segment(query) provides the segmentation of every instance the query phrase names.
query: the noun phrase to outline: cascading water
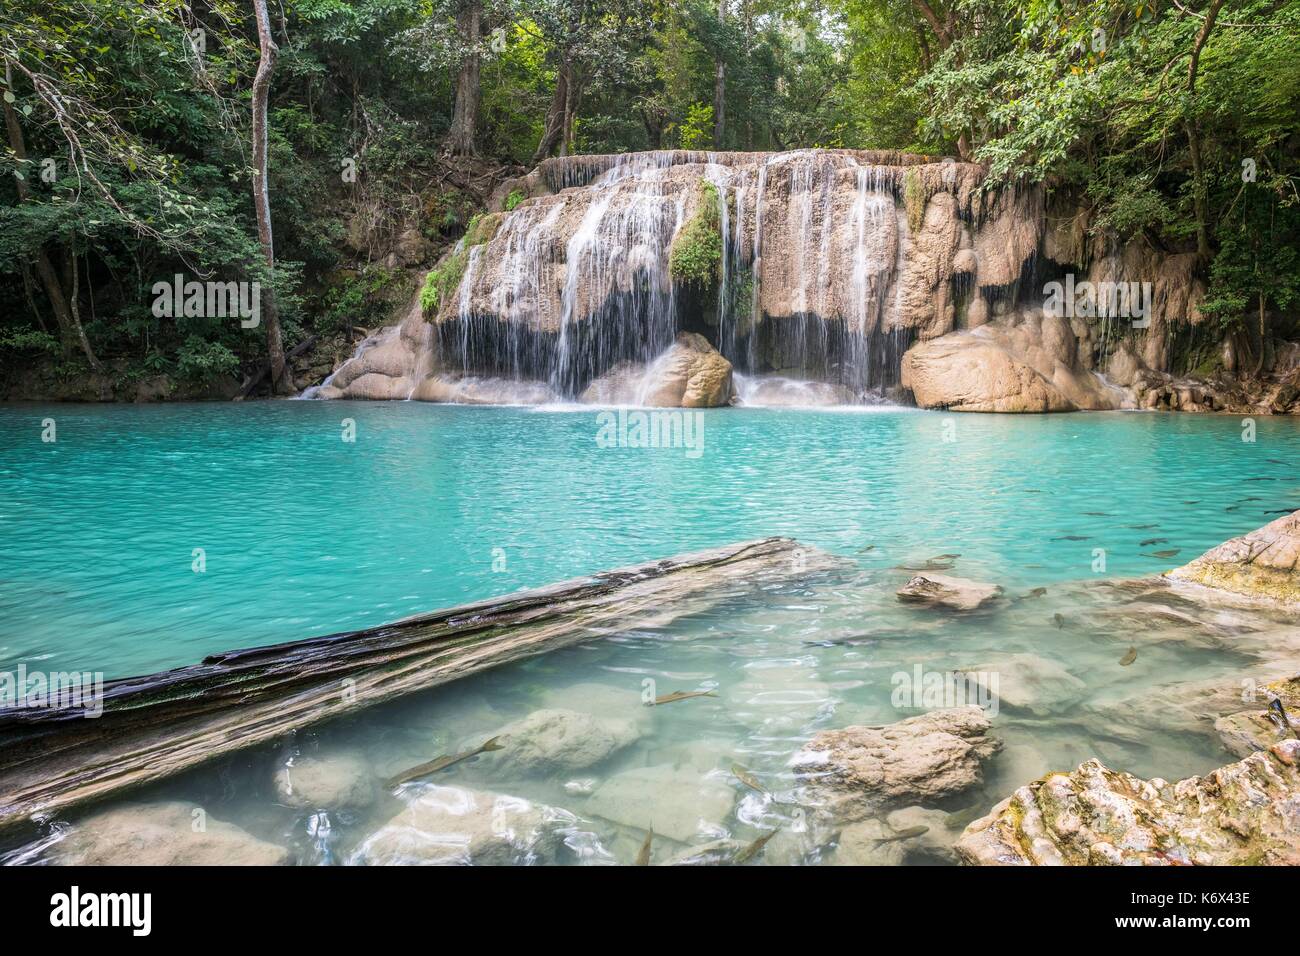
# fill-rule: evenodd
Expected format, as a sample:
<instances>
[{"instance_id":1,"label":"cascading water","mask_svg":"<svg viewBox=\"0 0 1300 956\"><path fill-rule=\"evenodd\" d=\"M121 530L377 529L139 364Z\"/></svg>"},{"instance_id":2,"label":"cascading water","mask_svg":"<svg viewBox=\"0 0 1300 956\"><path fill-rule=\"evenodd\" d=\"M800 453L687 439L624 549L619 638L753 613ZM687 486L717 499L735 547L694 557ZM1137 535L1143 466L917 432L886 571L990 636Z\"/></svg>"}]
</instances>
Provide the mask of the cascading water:
<instances>
[{"instance_id":1,"label":"cascading water","mask_svg":"<svg viewBox=\"0 0 1300 956\"><path fill-rule=\"evenodd\" d=\"M438 265L440 279L459 273L459 283L427 320L433 327L431 363L435 374L522 381L562 399L578 398L595 380L627 365L641 371L669 348L679 332L699 333L728 360L738 375L823 382L850 401L868 400L897 383L900 358L921 327L928 337L954 328L946 285L965 222L975 217L970 197L982 172L973 166L947 206L952 227L941 239L952 247L916 253L904 206L905 182L915 167L925 169L931 195L941 165L920 157L835 150L803 150L772 154L667 151L546 161L531 177L533 196L511 211L486 217L492 228L475 231ZM673 278L674 243L696 241L699 215L716 201L715 230L716 282L705 288ZM364 372L366 391L377 391ZM419 398L416 382L406 390Z\"/></svg>"}]
</instances>

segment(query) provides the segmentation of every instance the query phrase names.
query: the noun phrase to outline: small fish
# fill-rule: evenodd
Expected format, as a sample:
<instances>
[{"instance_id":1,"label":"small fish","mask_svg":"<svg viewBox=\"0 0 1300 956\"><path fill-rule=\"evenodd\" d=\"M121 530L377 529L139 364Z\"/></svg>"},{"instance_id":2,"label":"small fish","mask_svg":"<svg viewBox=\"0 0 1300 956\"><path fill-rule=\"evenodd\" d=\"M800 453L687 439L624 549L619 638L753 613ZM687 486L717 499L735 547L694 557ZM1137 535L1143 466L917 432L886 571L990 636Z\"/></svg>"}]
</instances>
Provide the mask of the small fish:
<instances>
[{"instance_id":1,"label":"small fish","mask_svg":"<svg viewBox=\"0 0 1300 956\"><path fill-rule=\"evenodd\" d=\"M1268 705L1268 717L1283 730L1289 730L1293 736L1300 738L1300 732L1297 732L1291 723L1287 714L1284 706L1279 698L1273 698Z\"/></svg>"},{"instance_id":2,"label":"small fish","mask_svg":"<svg viewBox=\"0 0 1300 956\"><path fill-rule=\"evenodd\" d=\"M875 545L868 545L864 547L859 549L858 549L857 553L867 553L875 549Z\"/></svg>"},{"instance_id":3,"label":"small fish","mask_svg":"<svg viewBox=\"0 0 1300 956\"><path fill-rule=\"evenodd\" d=\"M477 749L453 755L446 755L412 768L392 778L387 782L386 787L390 789L448 768L463 761L483 753L505 749L500 743L500 737L492 737Z\"/></svg>"},{"instance_id":4,"label":"small fish","mask_svg":"<svg viewBox=\"0 0 1300 956\"><path fill-rule=\"evenodd\" d=\"M1129 525L1128 527L1135 530L1145 530L1157 528L1159 524L1142 524L1140 525Z\"/></svg>"},{"instance_id":5,"label":"small fish","mask_svg":"<svg viewBox=\"0 0 1300 956\"><path fill-rule=\"evenodd\" d=\"M1183 501L1183 505L1195 505L1201 502L1198 500Z\"/></svg>"},{"instance_id":6,"label":"small fish","mask_svg":"<svg viewBox=\"0 0 1300 956\"><path fill-rule=\"evenodd\" d=\"M1181 549L1168 549L1144 554L1144 556L1149 556L1159 558L1169 558L1179 554Z\"/></svg>"},{"instance_id":7,"label":"small fish","mask_svg":"<svg viewBox=\"0 0 1300 956\"><path fill-rule=\"evenodd\" d=\"M1053 615L1053 621L1059 629L1063 629L1065 622L1064 616L1058 612Z\"/></svg>"},{"instance_id":8,"label":"small fish","mask_svg":"<svg viewBox=\"0 0 1300 956\"><path fill-rule=\"evenodd\" d=\"M1024 596L1027 598L1034 598L1043 596L1047 593L1047 589L1044 587L1035 587Z\"/></svg>"},{"instance_id":9,"label":"small fish","mask_svg":"<svg viewBox=\"0 0 1300 956\"><path fill-rule=\"evenodd\" d=\"M652 843L654 835L653 828L651 827L635 859L635 866L647 866L649 863Z\"/></svg>"},{"instance_id":10,"label":"small fish","mask_svg":"<svg viewBox=\"0 0 1300 956\"><path fill-rule=\"evenodd\" d=\"M941 554L927 560L930 561L949 561L960 557L961 553L944 553L946 554Z\"/></svg>"},{"instance_id":11,"label":"small fish","mask_svg":"<svg viewBox=\"0 0 1300 956\"><path fill-rule=\"evenodd\" d=\"M755 840L747 846L740 850L733 862L737 865L744 864L759 854L770 840L780 830L772 830Z\"/></svg>"},{"instance_id":12,"label":"small fish","mask_svg":"<svg viewBox=\"0 0 1300 956\"><path fill-rule=\"evenodd\" d=\"M1130 647L1127 653L1119 661L1120 666L1128 666L1135 662L1137 658L1137 652L1136 647Z\"/></svg>"},{"instance_id":13,"label":"small fish","mask_svg":"<svg viewBox=\"0 0 1300 956\"><path fill-rule=\"evenodd\" d=\"M879 838L873 841L875 846L911 839L921 836L929 831L929 827L924 825L917 825L897 832L887 837Z\"/></svg>"},{"instance_id":14,"label":"small fish","mask_svg":"<svg viewBox=\"0 0 1300 956\"><path fill-rule=\"evenodd\" d=\"M770 791L763 787L755 777L744 768L733 764L731 768L731 772L738 780L751 789L766 796L771 797Z\"/></svg>"},{"instance_id":15,"label":"small fish","mask_svg":"<svg viewBox=\"0 0 1300 956\"><path fill-rule=\"evenodd\" d=\"M1058 541L1081 541L1088 540L1088 536L1069 535L1054 538L1051 540Z\"/></svg>"},{"instance_id":16,"label":"small fish","mask_svg":"<svg viewBox=\"0 0 1300 956\"><path fill-rule=\"evenodd\" d=\"M1087 511L1081 513L1087 516L1111 516L1110 513L1097 511Z\"/></svg>"},{"instance_id":17,"label":"small fish","mask_svg":"<svg viewBox=\"0 0 1300 956\"><path fill-rule=\"evenodd\" d=\"M1282 514L1290 514L1293 509L1282 509L1280 510L1272 510L1264 512L1265 515Z\"/></svg>"},{"instance_id":18,"label":"small fish","mask_svg":"<svg viewBox=\"0 0 1300 956\"><path fill-rule=\"evenodd\" d=\"M1169 539L1162 537L1157 537L1144 540L1140 542L1139 546L1144 547L1162 543L1166 543Z\"/></svg>"},{"instance_id":19,"label":"small fish","mask_svg":"<svg viewBox=\"0 0 1300 956\"><path fill-rule=\"evenodd\" d=\"M655 698L654 705L661 705L698 697L718 697L717 693L713 691L692 691L688 692L678 691L673 691L675 692Z\"/></svg>"}]
</instances>

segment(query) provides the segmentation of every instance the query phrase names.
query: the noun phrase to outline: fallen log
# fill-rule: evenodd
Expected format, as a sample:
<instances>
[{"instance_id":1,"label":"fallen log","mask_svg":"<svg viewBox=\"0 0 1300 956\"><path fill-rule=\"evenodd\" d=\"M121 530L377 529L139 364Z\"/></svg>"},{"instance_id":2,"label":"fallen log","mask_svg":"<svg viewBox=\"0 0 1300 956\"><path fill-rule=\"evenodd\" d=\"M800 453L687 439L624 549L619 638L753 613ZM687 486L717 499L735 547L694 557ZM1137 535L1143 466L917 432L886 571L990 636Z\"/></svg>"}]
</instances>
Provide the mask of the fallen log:
<instances>
[{"instance_id":1,"label":"fallen log","mask_svg":"<svg viewBox=\"0 0 1300 956\"><path fill-rule=\"evenodd\" d=\"M231 752L273 740L288 732L512 661L632 628L659 625L776 581L833 567L832 556L785 538L770 538L682 555L409 618L378 627L215 655L188 667L105 683L102 716L91 719L81 709L0 708L0 828L37 818L175 774Z\"/></svg>"}]
</instances>

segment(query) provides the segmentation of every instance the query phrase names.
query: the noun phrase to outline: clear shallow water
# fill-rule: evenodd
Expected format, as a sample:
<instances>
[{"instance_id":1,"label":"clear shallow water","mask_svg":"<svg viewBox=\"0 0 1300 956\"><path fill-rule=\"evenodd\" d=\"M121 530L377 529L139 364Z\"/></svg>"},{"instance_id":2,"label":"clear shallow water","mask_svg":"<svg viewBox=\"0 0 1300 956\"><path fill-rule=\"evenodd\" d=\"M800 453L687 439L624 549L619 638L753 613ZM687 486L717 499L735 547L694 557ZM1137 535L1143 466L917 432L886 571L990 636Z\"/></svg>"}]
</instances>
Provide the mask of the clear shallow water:
<instances>
[{"instance_id":1,"label":"clear shallow water","mask_svg":"<svg viewBox=\"0 0 1300 956\"><path fill-rule=\"evenodd\" d=\"M691 459L680 449L598 448L596 412L346 403L268 403L246 406L0 408L0 668L103 669L111 677L193 662L207 653L380 623L403 615L680 551L771 534L787 534L850 559L845 571L735 599L707 613L513 664L202 769L133 797L193 800L307 863L362 861L367 843L413 800L460 800L469 787L557 807L566 815L565 846L536 862L631 862L648 825L697 816L695 833L658 838L656 863L719 835L746 842L777 825L790 832L792 809L768 803L731 777L731 764L746 766L782 799L796 797L791 758L819 729L892 722L920 711L890 699L899 672L1006 668L1008 654L1027 654L1064 672L1027 707L1003 706L993 723L1004 750L989 764L984 784L941 809L982 811L1033 776L1095 756L1144 776L1200 773L1229 760L1215 738L1143 704L1169 684L1235 679L1251 659L1207 635L1272 627L1278 622L1200 613L1195 626L1155 631L1097 581L1157 572L1300 505L1300 429L1294 421L1259 419L1257 443L1242 443L1239 419L1167 415L951 416L903 410L830 411L724 410L705 412L704 455ZM514 719L557 706L636 724L635 739L596 766L573 773L522 771L489 755L394 792L379 784L405 768L480 742ZM287 806L273 783L289 759L358 754L379 795L363 808ZM902 606L893 595L913 567L941 553L959 554L950 573L1002 584L1007 598L990 612L958 617ZM763 862L834 861L834 844L782 837L764 852ZM642 708L643 680L659 690L710 688L719 696ZM642 803L599 796L601 786L631 779ZM40 443L41 419L56 418L59 442ZM944 859L919 842L906 862ZM206 548L207 572L192 573L192 548ZM341 419L355 419L357 442L341 442ZM1106 572L1093 574L1094 548L1106 549ZM1122 669L1116 662L1134 644L1139 661ZM331 828L322 838L318 810L327 810Z\"/></svg>"}]
</instances>

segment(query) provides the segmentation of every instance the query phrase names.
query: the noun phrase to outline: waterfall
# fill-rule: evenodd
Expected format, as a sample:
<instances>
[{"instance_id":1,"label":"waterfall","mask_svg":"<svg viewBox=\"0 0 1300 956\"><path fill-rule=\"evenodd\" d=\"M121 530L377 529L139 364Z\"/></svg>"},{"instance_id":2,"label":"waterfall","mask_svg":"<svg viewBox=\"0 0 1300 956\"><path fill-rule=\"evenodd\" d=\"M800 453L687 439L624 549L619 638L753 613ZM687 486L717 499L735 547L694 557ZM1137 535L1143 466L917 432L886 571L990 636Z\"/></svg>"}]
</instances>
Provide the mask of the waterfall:
<instances>
[{"instance_id":1,"label":"waterfall","mask_svg":"<svg viewBox=\"0 0 1300 956\"><path fill-rule=\"evenodd\" d=\"M921 157L838 150L798 150L772 154L670 151L546 160L537 171L531 197L495 219L445 258L439 269L460 269L459 286L437 314L424 316L433 326L430 360L438 375L494 377L529 382L570 400L618 366L646 367L684 331L702 334L751 384L765 377L781 380L771 389L750 394L803 395L786 381L815 381L847 390L853 401L871 400L897 381L899 358L923 324L929 336L951 328L953 319L942 314L953 255L971 243L963 222L971 218L969 194L945 201L951 217L938 244L931 235L918 256L904 209L904 178L920 168L932 193L943 165ZM701 181L716 188L719 254L717 287L680 286L671 276L672 245L706 201Z\"/></svg>"}]
</instances>

